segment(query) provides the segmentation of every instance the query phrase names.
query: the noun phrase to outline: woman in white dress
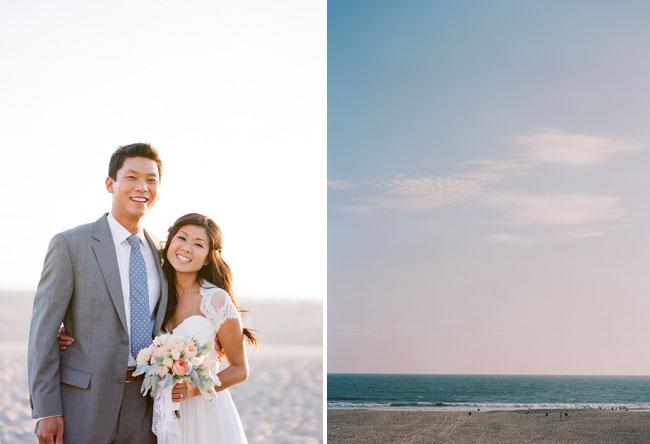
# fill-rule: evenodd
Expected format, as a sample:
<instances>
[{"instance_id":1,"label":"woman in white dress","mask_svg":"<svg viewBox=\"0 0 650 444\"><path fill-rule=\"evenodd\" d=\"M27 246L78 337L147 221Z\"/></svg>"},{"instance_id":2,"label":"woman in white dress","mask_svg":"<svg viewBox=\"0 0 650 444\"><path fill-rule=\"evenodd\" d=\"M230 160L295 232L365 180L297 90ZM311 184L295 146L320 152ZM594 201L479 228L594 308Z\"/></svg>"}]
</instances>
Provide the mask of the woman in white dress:
<instances>
[{"instance_id":1,"label":"woman in white dress","mask_svg":"<svg viewBox=\"0 0 650 444\"><path fill-rule=\"evenodd\" d=\"M218 354L220 363L225 357L229 365L217 373L221 385L215 386L216 397L209 399L201 396L197 388L188 383L176 384L172 391L172 401L180 403L180 435L158 437L159 444L197 444L220 443L228 444L247 443L243 427L228 388L247 379L249 371L244 341L257 345L257 338L252 331L242 326L240 315L241 310L232 294L232 275L229 267L221 256L222 235L218 226L209 217L196 213L190 213L180 218L170 227L162 256L164 260L163 268L169 285L167 309L163 326L166 331L190 337L197 336L200 343L215 342L213 353ZM59 342L62 350L75 340L67 335L60 335ZM154 407L153 427L155 432L158 413Z\"/></svg>"},{"instance_id":2,"label":"woman in white dress","mask_svg":"<svg viewBox=\"0 0 650 444\"><path fill-rule=\"evenodd\" d=\"M232 277L230 269L221 256L222 234L217 225L207 217L194 212L178 219L169 230L163 253L165 259L163 267L169 286L168 304L164 324L167 331L186 336L198 336L201 343L215 340L216 348L230 365L218 373L220 385L214 387L217 392L216 399L208 400L201 396L198 389L187 383L177 384L172 391L172 400L180 403L180 426L182 440L173 442L204 444L211 443L246 443L246 437L236 409L227 389L247 379L249 370L244 345L244 339L256 345L257 341L253 332L242 327L238 305L232 294Z\"/></svg>"}]
</instances>

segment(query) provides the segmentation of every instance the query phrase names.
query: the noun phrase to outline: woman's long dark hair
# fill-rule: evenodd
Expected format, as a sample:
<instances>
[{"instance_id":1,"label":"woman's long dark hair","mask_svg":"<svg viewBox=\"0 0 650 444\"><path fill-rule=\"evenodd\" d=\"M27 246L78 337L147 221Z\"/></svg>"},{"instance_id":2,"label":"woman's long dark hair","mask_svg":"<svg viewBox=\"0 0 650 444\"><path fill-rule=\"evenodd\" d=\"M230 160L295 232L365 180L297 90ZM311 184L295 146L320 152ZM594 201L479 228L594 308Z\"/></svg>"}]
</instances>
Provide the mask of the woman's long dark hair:
<instances>
[{"instance_id":1,"label":"woman's long dark hair","mask_svg":"<svg viewBox=\"0 0 650 444\"><path fill-rule=\"evenodd\" d=\"M178 218L169 229L162 255L163 259L163 268L169 287L167 307L163 325L166 325L173 315L176 309L178 297L176 289L176 272L167 259L168 250L172 240L181 227L188 225L192 225L204 228L207 232L209 243L209 250L207 258L208 263L198 271L197 278L200 283L204 280L226 291L239 312L246 312L239 305L232 292L232 274L230 268L221 256L222 242L222 235L221 231L214 221L206 216L196 213L190 213ZM258 340L255 332L247 328L243 328L243 334L249 343L258 346Z\"/></svg>"}]
</instances>

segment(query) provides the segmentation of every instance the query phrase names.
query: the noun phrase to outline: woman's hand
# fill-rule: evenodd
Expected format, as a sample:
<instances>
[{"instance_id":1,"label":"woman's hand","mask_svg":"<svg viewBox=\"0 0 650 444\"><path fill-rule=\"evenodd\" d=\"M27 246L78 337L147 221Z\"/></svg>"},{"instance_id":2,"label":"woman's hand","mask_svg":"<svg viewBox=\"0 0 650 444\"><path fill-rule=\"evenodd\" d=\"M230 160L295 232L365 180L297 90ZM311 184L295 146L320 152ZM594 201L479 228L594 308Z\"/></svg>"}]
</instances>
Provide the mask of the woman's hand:
<instances>
[{"instance_id":1,"label":"woman's hand","mask_svg":"<svg viewBox=\"0 0 650 444\"><path fill-rule=\"evenodd\" d=\"M195 386L187 381L182 382L178 383L173 387L172 392L172 402L181 402L191 397L196 396L197 390Z\"/></svg>"},{"instance_id":2,"label":"woman's hand","mask_svg":"<svg viewBox=\"0 0 650 444\"><path fill-rule=\"evenodd\" d=\"M70 336L67 335L65 330L62 326L57 333L57 338L59 346L59 351L64 351L75 341L74 337Z\"/></svg>"}]
</instances>

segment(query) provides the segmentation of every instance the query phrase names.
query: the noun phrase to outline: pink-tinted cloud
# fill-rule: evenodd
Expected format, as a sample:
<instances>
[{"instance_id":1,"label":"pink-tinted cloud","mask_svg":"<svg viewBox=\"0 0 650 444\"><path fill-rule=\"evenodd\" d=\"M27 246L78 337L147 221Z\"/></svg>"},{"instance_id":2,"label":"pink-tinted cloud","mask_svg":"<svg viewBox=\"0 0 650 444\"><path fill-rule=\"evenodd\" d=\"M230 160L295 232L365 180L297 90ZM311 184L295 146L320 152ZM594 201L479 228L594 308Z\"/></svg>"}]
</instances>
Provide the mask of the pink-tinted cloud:
<instances>
[{"instance_id":1,"label":"pink-tinted cloud","mask_svg":"<svg viewBox=\"0 0 650 444\"><path fill-rule=\"evenodd\" d=\"M534 241L528 237L520 235L504 234L492 234L487 237L487 241L488 240L492 242L503 243L529 243Z\"/></svg>"},{"instance_id":2,"label":"pink-tinted cloud","mask_svg":"<svg viewBox=\"0 0 650 444\"><path fill-rule=\"evenodd\" d=\"M621 139L595 136L583 134L565 132L557 129L546 129L524 136L517 137L513 140L520 148L520 154L524 160L535 163L547 163L571 166L591 165L605 162L614 155L640 149L640 145Z\"/></svg>"},{"instance_id":3,"label":"pink-tinted cloud","mask_svg":"<svg viewBox=\"0 0 650 444\"><path fill-rule=\"evenodd\" d=\"M503 211L505 216L506 222L515 225L577 225L600 221L613 220L621 220L624 212L619 208L619 198L614 196L587 194L536 194L514 193L499 193L490 195L483 200L484 204Z\"/></svg>"}]
</instances>

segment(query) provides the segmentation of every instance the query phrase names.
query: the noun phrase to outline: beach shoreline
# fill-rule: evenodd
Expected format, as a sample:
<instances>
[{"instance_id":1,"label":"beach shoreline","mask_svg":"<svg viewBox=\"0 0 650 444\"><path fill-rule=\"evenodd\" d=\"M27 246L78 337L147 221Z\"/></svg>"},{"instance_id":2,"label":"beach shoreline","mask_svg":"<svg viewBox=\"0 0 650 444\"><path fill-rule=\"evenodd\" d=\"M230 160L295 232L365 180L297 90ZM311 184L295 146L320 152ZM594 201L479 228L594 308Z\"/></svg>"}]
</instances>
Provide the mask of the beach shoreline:
<instances>
[{"instance_id":1,"label":"beach shoreline","mask_svg":"<svg viewBox=\"0 0 650 444\"><path fill-rule=\"evenodd\" d=\"M524 413L535 413L573 411L607 411L644 412L650 412L650 408L633 408L622 404L613 406L609 404L605 407L560 407L538 408L520 408L478 407L468 407L464 406L454 407L439 407L429 406L425 407L409 406L337 406L327 405L328 412L340 410L349 411L375 411L398 412L454 412L459 413L480 412L501 412Z\"/></svg>"},{"instance_id":2,"label":"beach shoreline","mask_svg":"<svg viewBox=\"0 0 650 444\"><path fill-rule=\"evenodd\" d=\"M615 411L638 412L650 412L650 407L644 405L644 407L637 407L632 404L616 403L605 403L600 405L596 404L574 404L541 406L537 405L532 407L523 406L507 407L484 405L460 405L430 406L419 406L411 405L407 406L383 405L373 405L353 404L347 405L327 404L327 410L363 410L389 412L456 412L460 413L477 412L518 412L531 413L561 411Z\"/></svg>"},{"instance_id":3,"label":"beach shoreline","mask_svg":"<svg viewBox=\"0 0 650 444\"><path fill-rule=\"evenodd\" d=\"M367 409L327 409L327 438L329 443L417 442L440 443L465 443L469 442L494 443L560 443L567 442L612 443L639 443L650 442L650 412L615 410L582 409L574 410L498 411L464 412L434 411L394 411Z\"/></svg>"}]
</instances>

